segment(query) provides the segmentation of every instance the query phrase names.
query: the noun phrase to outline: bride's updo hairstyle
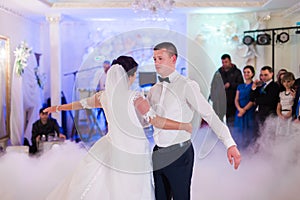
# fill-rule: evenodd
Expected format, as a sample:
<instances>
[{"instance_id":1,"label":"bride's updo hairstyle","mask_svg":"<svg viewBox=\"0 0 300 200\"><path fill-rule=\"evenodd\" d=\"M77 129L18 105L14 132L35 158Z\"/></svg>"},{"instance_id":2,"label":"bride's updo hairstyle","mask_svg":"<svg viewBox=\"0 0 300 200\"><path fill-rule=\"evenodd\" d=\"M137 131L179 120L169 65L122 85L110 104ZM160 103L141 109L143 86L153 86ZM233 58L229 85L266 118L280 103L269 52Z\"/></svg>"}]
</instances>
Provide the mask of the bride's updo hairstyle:
<instances>
[{"instance_id":1,"label":"bride's updo hairstyle","mask_svg":"<svg viewBox=\"0 0 300 200\"><path fill-rule=\"evenodd\" d=\"M118 59L113 60L112 65L117 64L121 65L127 73L128 77L131 76L135 75L134 74L137 70L138 65L136 61L131 57L127 56L121 56L117 58Z\"/></svg>"}]
</instances>

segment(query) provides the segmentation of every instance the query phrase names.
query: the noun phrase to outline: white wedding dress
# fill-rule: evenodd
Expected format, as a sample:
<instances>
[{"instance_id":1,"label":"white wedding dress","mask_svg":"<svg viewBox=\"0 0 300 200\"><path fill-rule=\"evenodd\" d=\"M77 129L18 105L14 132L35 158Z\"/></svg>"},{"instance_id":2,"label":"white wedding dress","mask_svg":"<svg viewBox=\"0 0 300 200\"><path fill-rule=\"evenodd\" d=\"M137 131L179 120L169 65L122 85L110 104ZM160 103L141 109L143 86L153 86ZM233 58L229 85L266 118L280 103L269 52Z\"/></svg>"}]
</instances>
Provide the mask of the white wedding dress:
<instances>
[{"instance_id":1,"label":"white wedding dress","mask_svg":"<svg viewBox=\"0 0 300 200\"><path fill-rule=\"evenodd\" d=\"M108 72L106 84L106 91L98 93L92 97L82 100L81 103L86 109L92 107L93 98L100 101L105 112L108 122L108 133L93 145L92 147L71 176L67 178L53 191L49 195L47 199L60 200L69 200L86 199L93 200L97 199L104 200L150 200L154 199L154 191L151 179L152 174L151 153L148 140L138 119L133 103L135 96L135 92L129 90L127 75L124 70L120 65L113 65Z\"/></svg>"}]
</instances>

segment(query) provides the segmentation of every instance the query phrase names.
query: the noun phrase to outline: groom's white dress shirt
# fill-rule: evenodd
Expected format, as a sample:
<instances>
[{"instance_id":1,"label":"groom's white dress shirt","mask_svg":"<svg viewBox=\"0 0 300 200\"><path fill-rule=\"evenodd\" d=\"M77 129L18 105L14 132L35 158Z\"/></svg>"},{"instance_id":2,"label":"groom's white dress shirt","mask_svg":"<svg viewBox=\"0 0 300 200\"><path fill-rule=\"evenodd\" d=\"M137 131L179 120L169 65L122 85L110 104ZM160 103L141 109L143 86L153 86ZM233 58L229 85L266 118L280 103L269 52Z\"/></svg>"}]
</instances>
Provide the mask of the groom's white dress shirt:
<instances>
[{"instance_id":1,"label":"groom's white dress shirt","mask_svg":"<svg viewBox=\"0 0 300 200\"><path fill-rule=\"evenodd\" d=\"M186 77L180 75L178 72L174 71L169 77L171 83L165 82L159 82L152 87L147 97L152 108L159 116L186 123L191 122L194 112L198 112L201 116L210 126L219 138L227 148L236 144L232 138L228 128L224 123L222 123L208 102L201 93L199 85L195 82ZM165 147L187 141L187 140L191 139L191 134L182 130L167 130L159 129L154 127L154 139L157 146Z\"/></svg>"}]
</instances>

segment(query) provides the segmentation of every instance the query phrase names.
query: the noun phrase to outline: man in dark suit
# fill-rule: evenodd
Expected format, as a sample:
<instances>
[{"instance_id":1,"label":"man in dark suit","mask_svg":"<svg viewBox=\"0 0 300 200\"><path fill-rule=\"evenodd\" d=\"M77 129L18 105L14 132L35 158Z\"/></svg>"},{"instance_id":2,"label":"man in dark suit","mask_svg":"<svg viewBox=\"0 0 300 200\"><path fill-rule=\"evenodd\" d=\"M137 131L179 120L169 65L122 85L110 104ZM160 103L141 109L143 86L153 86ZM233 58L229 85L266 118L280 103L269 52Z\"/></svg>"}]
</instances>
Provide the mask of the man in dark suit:
<instances>
[{"instance_id":1,"label":"man in dark suit","mask_svg":"<svg viewBox=\"0 0 300 200\"><path fill-rule=\"evenodd\" d=\"M269 66L263 66L260 73L261 80L256 80L254 81L252 86L252 90L250 94L250 101L255 102L258 107L255 118L258 126L263 124L266 118L271 115L276 113L277 104L279 100L279 86L273 80L273 71L271 67Z\"/></svg>"}]
</instances>

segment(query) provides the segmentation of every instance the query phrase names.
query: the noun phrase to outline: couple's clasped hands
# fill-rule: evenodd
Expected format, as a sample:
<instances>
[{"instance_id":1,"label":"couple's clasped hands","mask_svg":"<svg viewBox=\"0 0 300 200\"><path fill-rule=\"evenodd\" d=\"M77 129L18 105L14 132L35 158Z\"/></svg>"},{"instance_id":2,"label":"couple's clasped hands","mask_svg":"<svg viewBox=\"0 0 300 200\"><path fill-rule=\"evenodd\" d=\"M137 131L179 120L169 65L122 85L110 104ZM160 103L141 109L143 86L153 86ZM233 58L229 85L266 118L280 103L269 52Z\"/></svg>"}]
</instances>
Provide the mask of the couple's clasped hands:
<instances>
[{"instance_id":1,"label":"couple's clasped hands","mask_svg":"<svg viewBox=\"0 0 300 200\"><path fill-rule=\"evenodd\" d=\"M142 97L139 97L135 99L134 104L135 107L138 112L143 116L147 114L150 110L151 108L149 103L148 100ZM190 123L180 123L180 129L183 130L188 131L186 132L192 133L192 124ZM164 122L163 118L157 116L153 118L151 118L151 123L159 124L164 123Z\"/></svg>"}]
</instances>

